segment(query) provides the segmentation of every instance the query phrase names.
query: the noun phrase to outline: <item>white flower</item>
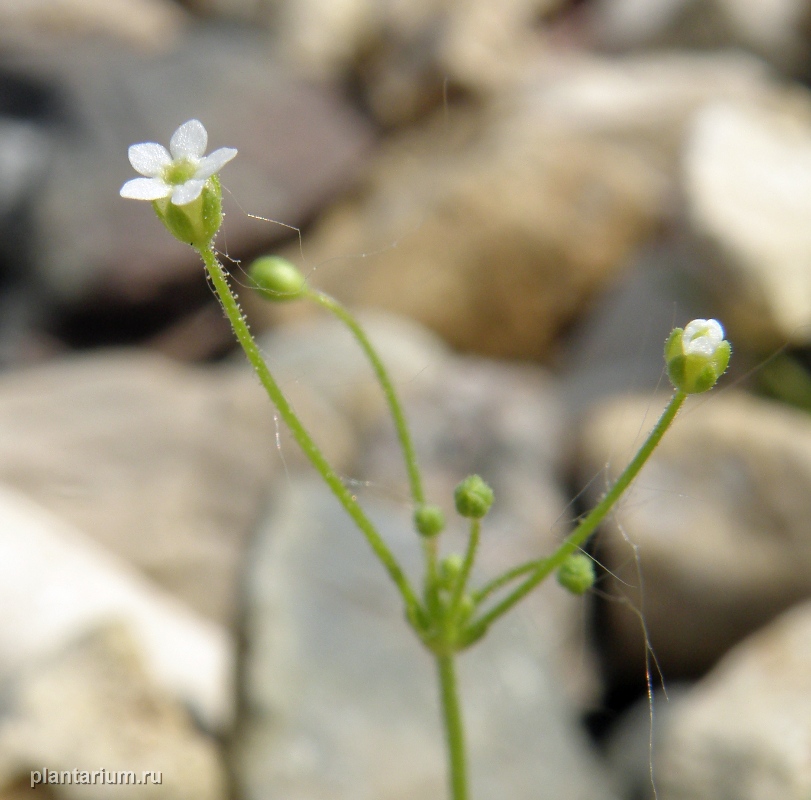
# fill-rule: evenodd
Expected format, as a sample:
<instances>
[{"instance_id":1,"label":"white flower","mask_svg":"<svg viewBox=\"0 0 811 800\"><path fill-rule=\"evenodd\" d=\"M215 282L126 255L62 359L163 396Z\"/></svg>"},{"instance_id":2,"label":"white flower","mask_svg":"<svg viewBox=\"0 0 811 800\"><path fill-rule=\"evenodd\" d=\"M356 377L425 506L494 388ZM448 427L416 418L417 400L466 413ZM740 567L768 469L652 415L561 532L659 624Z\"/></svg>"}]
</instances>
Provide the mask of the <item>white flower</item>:
<instances>
[{"instance_id":1,"label":"white flower","mask_svg":"<svg viewBox=\"0 0 811 800\"><path fill-rule=\"evenodd\" d=\"M682 340L683 354L688 355L692 354L705 356L712 359L724 338L724 332L720 323L716 320L696 319L687 324L682 333Z\"/></svg>"},{"instance_id":2,"label":"white flower","mask_svg":"<svg viewBox=\"0 0 811 800\"><path fill-rule=\"evenodd\" d=\"M120 195L125 198L152 201L169 197L174 205L181 206L191 203L199 197L207 180L237 155L237 150L233 148L221 148L204 157L208 137L206 130L200 121L192 119L179 127L172 136L168 150L160 144L150 142L131 145L128 152L129 162L137 172L144 176L127 181L120 190Z\"/></svg>"}]
</instances>

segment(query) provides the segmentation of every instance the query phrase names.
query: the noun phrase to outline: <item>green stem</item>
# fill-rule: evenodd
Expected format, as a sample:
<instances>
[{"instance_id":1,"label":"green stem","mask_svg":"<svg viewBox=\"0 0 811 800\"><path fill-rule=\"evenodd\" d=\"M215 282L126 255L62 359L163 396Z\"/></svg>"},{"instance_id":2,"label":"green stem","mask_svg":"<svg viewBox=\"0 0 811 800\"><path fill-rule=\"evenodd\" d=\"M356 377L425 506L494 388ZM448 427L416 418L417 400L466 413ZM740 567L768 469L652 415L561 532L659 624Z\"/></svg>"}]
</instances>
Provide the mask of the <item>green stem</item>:
<instances>
[{"instance_id":1,"label":"green stem","mask_svg":"<svg viewBox=\"0 0 811 800\"><path fill-rule=\"evenodd\" d=\"M537 569L541 566L545 559L533 559L510 569L472 593L472 598L476 604L480 603L493 593L512 581Z\"/></svg>"},{"instance_id":2,"label":"green stem","mask_svg":"<svg viewBox=\"0 0 811 800\"><path fill-rule=\"evenodd\" d=\"M452 800L468 800L467 782L467 772L463 723L458 696L454 653L436 656L439 675L441 699L447 747L451 796Z\"/></svg>"},{"instance_id":3,"label":"green stem","mask_svg":"<svg viewBox=\"0 0 811 800\"><path fill-rule=\"evenodd\" d=\"M463 596L474 561L480 537L481 523L480 519L475 518L470 520L470 531L467 549L461 570L457 578L448 606L447 619L450 626L455 626L455 619L458 608Z\"/></svg>"},{"instance_id":4,"label":"green stem","mask_svg":"<svg viewBox=\"0 0 811 800\"><path fill-rule=\"evenodd\" d=\"M247 323L229 286L224 269L210 247L199 250L211 281L238 340L271 400L302 450L360 530L398 588L409 611L413 613L420 605L408 580L395 558L370 520L323 455L303 426L270 372L250 331Z\"/></svg>"},{"instance_id":5,"label":"green stem","mask_svg":"<svg viewBox=\"0 0 811 800\"><path fill-rule=\"evenodd\" d=\"M332 313L348 327L364 352L371 364L385 397L396 428L408 475L411 493L415 505L420 506L425 500L419 468L405 416L392 382L384 365L361 326L347 309L331 296L308 288L305 295Z\"/></svg>"},{"instance_id":6,"label":"green stem","mask_svg":"<svg viewBox=\"0 0 811 800\"><path fill-rule=\"evenodd\" d=\"M565 559L583 545L631 483L658 444L686 398L686 393L677 390L670 401L643 445L612 487L600 502L565 540L552 556L542 560L534 572L505 598L486 613L471 623L468 629L470 633L468 643L476 641L493 622L507 612L529 593L544 579L565 561Z\"/></svg>"}]
</instances>

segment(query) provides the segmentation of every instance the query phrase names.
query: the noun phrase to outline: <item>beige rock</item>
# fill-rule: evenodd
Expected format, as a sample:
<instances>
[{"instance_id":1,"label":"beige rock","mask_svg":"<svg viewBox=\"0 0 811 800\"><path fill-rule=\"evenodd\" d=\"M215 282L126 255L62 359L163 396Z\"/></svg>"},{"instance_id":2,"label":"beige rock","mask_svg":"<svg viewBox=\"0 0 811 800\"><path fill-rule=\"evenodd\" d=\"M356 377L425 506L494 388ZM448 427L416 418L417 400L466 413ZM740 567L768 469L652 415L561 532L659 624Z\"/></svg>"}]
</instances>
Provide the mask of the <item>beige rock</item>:
<instances>
[{"instance_id":1,"label":"beige rock","mask_svg":"<svg viewBox=\"0 0 811 800\"><path fill-rule=\"evenodd\" d=\"M811 342L811 229L807 223L811 212L811 94L796 89L789 93L773 93L768 104L712 104L696 116L685 147L684 163L686 196L694 228L728 267L727 279L718 285L723 299L727 302L730 322L735 321L746 335L774 344L789 341L799 345Z\"/></svg>"},{"instance_id":2,"label":"beige rock","mask_svg":"<svg viewBox=\"0 0 811 800\"><path fill-rule=\"evenodd\" d=\"M811 602L793 608L731 651L715 669L685 696L679 698L669 712L662 735L655 745L657 787L661 800L715 800L720 797L733 797L737 800L806 800L811 794Z\"/></svg>"},{"instance_id":3,"label":"beige rock","mask_svg":"<svg viewBox=\"0 0 811 800\"><path fill-rule=\"evenodd\" d=\"M80 800L99 797L105 790L98 785L120 771L133 771L143 785L128 785L124 791L129 797L174 800L219 800L227 796L225 768L212 740L197 732L183 709L153 686L143 671L137 650L124 626L106 628L66 649L61 655L27 672L14 687L9 708L0 725L0 782L5 788L30 777L32 770L99 772L90 784L48 785L53 797ZM150 783L158 772L160 785Z\"/></svg>"},{"instance_id":4,"label":"beige rock","mask_svg":"<svg viewBox=\"0 0 811 800\"><path fill-rule=\"evenodd\" d=\"M558 0L425 0L371 2L367 0L288 0L278 3L270 17L275 39L287 58L308 71L334 78L355 69L376 117L387 125L397 125L417 119L446 102L448 87L490 98L516 82L526 68L545 48L543 37L538 35L539 21L565 4Z\"/></svg>"},{"instance_id":5,"label":"beige rock","mask_svg":"<svg viewBox=\"0 0 811 800\"><path fill-rule=\"evenodd\" d=\"M603 586L613 599L606 604L606 640L610 665L617 680L639 676L645 664L643 624L657 660L668 680L695 675L709 667L733 644L797 600L811 595L811 542L808 524L808 500L811 483L811 421L806 414L732 392L714 394L706 401L690 400L598 537L598 556L610 573ZM595 493L620 474L654 422L663 402L649 397L617 399L598 411L584 427L581 442L581 474L596 479L591 486Z\"/></svg>"},{"instance_id":6,"label":"beige rock","mask_svg":"<svg viewBox=\"0 0 811 800\"><path fill-rule=\"evenodd\" d=\"M302 244L313 282L355 307L380 307L417 319L456 347L489 355L530 358L547 356L555 335L579 314L590 296L611 281L635 246L647 237L661 216L664 184L660 172L632 148L569 130L553 130L527 113L496 119L480 135L463 136L464 125L435 128L426 134L404 137L375 164L371 177L358 199L335 208Z\"/></svg>"},{"instance_id":7,"label":"beige rock","mask_svg":"<svg viewBox=\"0 0 811 800\"><path fill-rule=\"evenodd\" d=\"M680 171L680 158L685 135L696 112L708 103L717 101L750 102L771 96L775 90L766 65L753 56L738 52L691 53L666 51L615 58L580 54L539 59L522 85L528 96L528 108L545 124L563 132L591 133L623 142L632 142L644 152L656 153L665 171L675 179Z\"/></svg>"},{"instance_id":8,"label":"beige rock","mask_svg":"<svg viewBox=\"0 0 811 800\"><path fill-rule=\"evenodd\" d=\"M0 0L0 39L24 39L41 43L43 37L88 36L108 36L151 50L169 46L180 34L186 19L179 6L167 0L23 0Z\"/></svg>"}]
</instances>

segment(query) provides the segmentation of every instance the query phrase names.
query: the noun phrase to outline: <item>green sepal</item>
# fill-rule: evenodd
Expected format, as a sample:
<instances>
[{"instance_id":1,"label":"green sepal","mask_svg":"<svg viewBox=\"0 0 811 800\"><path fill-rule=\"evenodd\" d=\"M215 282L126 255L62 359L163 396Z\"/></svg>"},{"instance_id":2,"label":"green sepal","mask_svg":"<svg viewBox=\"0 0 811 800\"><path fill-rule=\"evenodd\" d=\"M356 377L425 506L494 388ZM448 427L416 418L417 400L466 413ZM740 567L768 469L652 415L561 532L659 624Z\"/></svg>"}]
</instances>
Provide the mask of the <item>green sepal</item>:
<instances>
[{"instance_id":1,"label":"green sepal","mask_svg":"<svg viewBox=\"0 0 811 800\"><path fill-rule=\"evenodd\" d=\"M153 201L153 208L167 229L176 239L199 250L207 248L218 231L223 220L220 182L215 174L208 179L200 195L193 202L180 206L176 205L168 198Z\"/></svg>"},{"instance_id":2,"label":"green sepal","mask_svg":"<svg viewBox=\"0 0 811 800\"><path fill-rule=\"evenodd\" d=\"M594 585L595 579L594 563L590 557L583 553L574 553L566 558L562 565L557 569L557 577L558 583L572 593L578 595L582 595Z\"/></svg>"},{"instance_id":3,"label":"green sepal","mask_svg":"<svg viewBox=\"0 0 811 800\"><path fill-rule=\"evenodd\" d=\"M709 356L693 353L684 354L682 342L683 329L677 328L672 331L665 344L664 353L669 379L675 388L687 394L701 393L713 387L727 369L731 354L731 346L727 340L721 341L713 355Z\"/></svg>"}]
</instances>

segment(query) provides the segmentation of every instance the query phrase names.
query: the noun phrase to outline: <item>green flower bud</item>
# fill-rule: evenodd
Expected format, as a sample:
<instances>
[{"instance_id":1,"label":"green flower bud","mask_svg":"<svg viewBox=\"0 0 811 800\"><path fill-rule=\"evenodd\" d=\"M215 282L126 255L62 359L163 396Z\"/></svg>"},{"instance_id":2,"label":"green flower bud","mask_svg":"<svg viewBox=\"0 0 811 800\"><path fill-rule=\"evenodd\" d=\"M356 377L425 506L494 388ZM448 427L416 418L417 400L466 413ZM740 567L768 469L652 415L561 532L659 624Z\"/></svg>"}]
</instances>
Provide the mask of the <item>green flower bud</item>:
<instances>
[{"instance_id":1,"label":"green flower bud","mask_svg":"<svg viewBox=\"0 0 811 800\"><path fill-rule=\"evenodd\" d=\"M584 553L576 553L569 556L557 570L557 579L560 585L572 593L578 595L582 595L592 587L595 581L595 571L592 559Z\"/></svg>"},{"instance_id":2,"label":"green flower bud","mask_svg":"<svg viewBox=\"0 0 811 800\"><path fill-rule=\"evenodd\" d=\"M492 490L479 475L471 475L460 483L455 490L454 497L457 512L463 517L476 519L484 517L490 509L494 500L494 495Z\"/></svg>"},{"instance_id":3,"label":"green flower bud","mask_svg":"<svg viewBox=\"0 0 811 800\"><path fill-rule=\"evenodd\" d=\"M279 256L264 256L255 260L250 266L248 271L253 287L269 300L282 301L291 300L301 297L306 287L305 279L299 270L289 261Z\"/></svg>"},{"instance_id":4,"label":"green flower bud","mask_svg":"<svg viewBox=\"0 0 811 800\"><path fill-rule=\"evenodd\" d=\"M212 175L206 182L199 196L194 200L184 205L177 205L168 197L153 201L153 208L167 229L175 238L199 250L207 248L221 226L223 217L222 210L221 188L217 175Z\"/></svg>"},{"instance_id":5,"label":"green flower bud","mask_svg":"<svg viewBox=\"0 0 811 800\"><path fill-rule=\"evenodd\" d=\"M453 587L462 571L464 562L463 557L459 554L454 553L449 555L442 559L439 570L439 578L442 588L450 590Z\"/></svg>"},{"instance_id":6,"label":"green flower bud","mask_svg":"<svg viewBox=\"0 0 811 800\"><path fill-rule=\"evenodd\" d=\"M457 620L457 624L463 624L471 618L475 610L476 605L472 597L468 594L464 594L460 600Z\"/></svg>"},{"instance_id":7,"label":"green flower bud","mask_svg":"<svg viewBox=\"0 0 811 800\"><path fill-rule=\"evenodd\" d=\"M720 324L715 320L695 319L683 329L677 328L672 331L665 344L664 355L669 377L675 388L688 394L704 392L711 388L725 371L728 365L731 353L731 345L724 338L724 333Z\"/></svg>"},{"instance_id":8,"label":"green flower bud","mask_svg":"<svg viewBox=\"0 0 811 800\"><path fill-rule=\"evenodd\" d=\"M430 538L440 533L445 528L445 521L443 512L437 505L422 505L415 510L414 515L414 521L416 529L422 536Z\"/></svg>"}]
</instances>

